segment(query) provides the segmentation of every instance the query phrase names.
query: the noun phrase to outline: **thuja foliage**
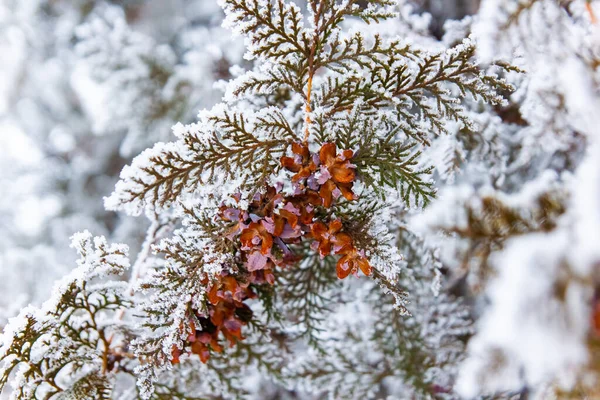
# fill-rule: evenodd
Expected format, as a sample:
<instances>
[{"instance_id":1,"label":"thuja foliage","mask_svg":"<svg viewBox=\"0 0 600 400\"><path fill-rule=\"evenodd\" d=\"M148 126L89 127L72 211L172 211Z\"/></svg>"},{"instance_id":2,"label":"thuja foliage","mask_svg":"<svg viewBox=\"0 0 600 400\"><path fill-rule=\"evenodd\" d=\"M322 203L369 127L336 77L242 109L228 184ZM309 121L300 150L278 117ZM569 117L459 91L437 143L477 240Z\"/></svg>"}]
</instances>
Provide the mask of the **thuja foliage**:
<instances>
[{"instance_id":1,"label":"thuja foliage","mask_svg":"<svg viewBox=\"0 0 600 400\"><path fill-rule=\"evenodd\" d=\"M116 357L119 357L119 350L111 346L112 337L126 334L116 319L111 321L111 316L121 307L131 306L123 293L124 283L107 279L112 275L121 275L129 265L126 247L115 245L109 246L103 238L93 240L89 232L75 236L73 242L80 255L78 268L58 285L55 299L45 303L42 309L28 308L21 311L17 322L13 322L12 330L4 333L10 341L2 347L3 368L0 372L0 385L5 385L11 372L19 366L17 374L23 377L13 389L17 398L51 398L55 395L69 392L81 398L91 398L106 399L110 398L111 389L107 373L114 369ZM65 372L70 377L66 388L63 381Z\"/></svg>"},{"instance_id":2,"label":"thuja foliage","mask_svg":"<svg viewBox=\"0 0 600 400\"><path fill-rule=\"evenodd\" d=\"M395 376L426 397L449 391L450 382L437 387L431 371L456 357L452 351L438 353L447 360L435 360L435 346L421 341L439 315L427 315L428 305L415 304L413 322L408 322L407 292L428 290L437 268L431 255L411 265L399 255L405 236L400 209L425 206L435 195L431 166L425 164L421 155L435 136L447 133L449 124L458 124L467 132L476 128L462 102L466 97L495 106L503 104L501 93L513 88L490 69L481 69L474 60L475 45L468 39L452 48L436 52L426 51L399 38L342 29L345 23L374 24L396 15L394 2L386 0L358 1L308 1L306 14L295 3L282 0L222 0L227 25L247 38L247 56L256 66L229 83L224 102L199 114L199 123L174 126L177 141L158 144L142 153L124 170L113 194L105 200L107 208L148 215L153 223L127 288L117 283L106 286L106 278L95 272L124 255L124 250L100 244L89 267L72 282L72 289L62 290L49 314L27 314L8 332L1 355L5 365L3 385L16 364L26 365L19 373L16 398L28 398L39 389L47 398L66 391L82 391L82 398L110 397L121 373L137 377L139 392L119 392L119 398L187 398L177 389L185 384L207 398L218 396L238 398L248 391L242 378L256 368L281 384L302 380L308 390L323 390L333 397L371 395L383 378ZM340 339L320 335L341 311L339 304L351 305L357 298L374 308L364 334L386 358L376 369L349 356L339 347ZM293 353L304 346L317 357L291 361ZM344 380L345 373L357 368L363 371L362 383ZM419 262L426 263L425 273L402 272L405 266L417 268ZM328 376L340 383L335 388L317 386ZM59 379L60 370L67 368L79 380ZM466 321L451 332L449 338L466 328ZM38 346L45 347L43 354L28 351ZM149 256L152 244L157 256ZM508 67L498 65L496 73Z\"/></svg>"},{"instance_id":3,"label":"thuja foliage","mask_svg":"<svg viewBox=\"0 0 600 400\"><path fill-rule=\"evenodd\" d=\"M4 342L0 352L2 356L2 367L0 371L0 388L5 388L12 373L18 378L12 381L12 399L100 399L123 398L113 395L116 376L132 377L134 368L139 361L129 352L128 344L136 334L134 326L121 321L123 311L134 306L128 294L128 284L118 279L129 268L128 249L126 245L109 245L104 237L94 237L87 231L73 236L72 245L80 255L77 269L57 283L53 297L40 308L30 306L24 309L13 319L4 332ZM194 399L179 392L176 386L166 382L157 382L157 389L150 398L157 399ZM139 393L134 389L127 398L139 398Z\"/></svg>"}]
</instances>

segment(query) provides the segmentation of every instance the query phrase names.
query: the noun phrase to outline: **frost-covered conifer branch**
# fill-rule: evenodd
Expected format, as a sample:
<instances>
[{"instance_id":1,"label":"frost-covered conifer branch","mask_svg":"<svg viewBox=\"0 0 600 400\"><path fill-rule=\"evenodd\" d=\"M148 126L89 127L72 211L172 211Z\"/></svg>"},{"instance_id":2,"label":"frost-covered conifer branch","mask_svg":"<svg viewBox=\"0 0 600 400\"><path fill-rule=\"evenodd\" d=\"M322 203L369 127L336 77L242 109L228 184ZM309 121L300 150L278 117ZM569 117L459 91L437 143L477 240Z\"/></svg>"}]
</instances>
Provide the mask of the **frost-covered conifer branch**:
<instances>
[{"instance_id":1,"label":"frost-covered conifer branch","mask_svg":"<svg viewBox=\"0 0 600 400\"><path fill-rule=\"evenodd\" d=\"M2 363L0 390L4 387L11 373L17 374L12 395L19 399L42 398L47 399L59 394L69 394L83 398L110 399L113 383L110 376L118 367L119 361L132 357L113 345L111 338L113 334L128 335L127 327L111 319L119 308L132 306L124 293L126 283L105 279L111 275L121 275L129 266L126 245L108 245L103 237L92 238L89 231L73 236L73 245L80 255L77 268L56 286L54 297L46 302L41 309L30 307L23 310L18 317L11 320L4 333L0 357Z\"/></svg>"},{"instance_id":2,"label":"frost-covered conifer branch","mask_svg":"<svg viewBox=\"0 0 600 400\"><path fill-rule=\"evenodd\" d=\"M234 0L222 0L221 4L227 15L225 24L239 34L244 34L249 40L251 44L248 50L253 57L275 60L284 60L307 56L309 39L304 31L304 18L300 9L295 3L288 3L283 0L252 0L248 1Z\"/></svg>"},{"instance_id":3,"label":"frost-covered conifer branch","mask_svg":"<svg viewBox=\"0 0 600 400\"><path fill-rule=\"evenodd\" d=\"M118 279L129 267L128 250L126 245L109 245L103 237L93 237L87 231L73 236L72 244L79 253L78 267L70 274L57 283L54 296L40 308L27 307L16 317L12 319L4 330L0 350L0 391L8 393L7 382L12 385L11 395L16 399L52 399L56 398L101 399L123 398L138 399L141 394L134 390L121 391L115 388L124 377L131 376L139 360L131 351L130 345L138 328L128 319L122 320L123 311L131 312L135 299L131 297L128 283ZM176 387L182 384L177 380L162 380L156 381L157 391L149 398L156 399L175 398L189 400L195 400L206 397L189 396Z\"/></svg>"},{"instance_id":4,"label":"frost-covered conifer branch","mask_svg":"<svg viewBox=\"0 0 600 400\"><path fill-rule=\"evenodd\" d=\"M230 114L217 109L212 113L206 114L203 118L204 126L196 124L186 127L177 124L174 128L181 141L169 144L159 143L153 148L145 151L135 159L131 167L124 169L114 194L106 200L107 207L112 209L126 208L135 214L140 213L144 207L163 208L187 193L192 193L200 184L229 179L242 179L246 188L260 186L268 176L279 168L278 160L289 144L289 131L284 124L277 130L273 129L274 124L264 117L258 120L258 128L262 132L256 132L240 114Z\"/></svg>"},{"instance_id":5,"label":"frost-covered conifer branch","mask_svg":"<svg viewBox=\"0 0 600 400\"><path fill-rule=\"evenodd\" d=\"M399 211L410 206L424 207L434 196L433 169L423 156L435 138L454 124L466 130L474 130L473 115L466 110L470 101L498 106L504 103L499 93L513 88L500 77L483 72L474 59L474 45L469 39L449 50L426 50L396 35L378 33L372 24L397 16L396 4L390 1L308 1L306 17L295 3L282 0L222 0L227 25L247 38L247 57L255 62L251 70L230 81L223 102L199 113L199 123L174 126L175 142L160 143L136 157L123 171L113 194L105 202L107 209L172 218L177 229L153 247L157 257L148 257L148 250L156 235L146 242L142 255L146 273L132 298L128 297L124 319L112 318L113 324L138 327L135 331L100 337L101 360L108 360L114 345L127 352L117 371L137 378L136 395L143 399L187 396L187 386L195 386L200 396L240 398L249 394L242 378L251 373L263 373L281 385L299 379L298 370L288 369L298 348L307 348L327 358L323 366L315 366L315 359L298 360L308 367L302 377L309 386L327 379L340 385L323 389L334 396L361 396L382 390L384 380L404 379L411 392L435 395L438 381L449 391L453 374L435 370L457 362L455 338L469 324L458 302L454 307L450 298L408 305L408 292L415 291L423 300L438 272L434 257L425 257L412 267L427 273L411 273L400 252L398 223ZM335 323L348 306L375 310L359 325L335 331ZM381 362L375 367L343 349L342 344L365 342ZM451 335L428 342L427 335L437 327L449 328ZM360 380L343 381L350 372L363 374ZM347 33L345 24L357 26L361 33ZM110 369L107 362L100 362L100 376ZM178 380L177 371L189 372ZM363 275L372 279L346 279ZM414 320L404 319L411 312Z\"/></svg>"},{"instance_id":6,"label":"frost-covered conifer branch","mask_svg":"<svg viewBox=\"0 0 600 400\"><path fill-rule=\"evenodd\" d=\"M434 196L430 167L423 166L421 152L433 136L427 129L436 126L440 134L448 120L456 120L469 129L472 125L456 95L495 104L503 103L496 91L511 89L502 79L482 73L473 61L473 46L469 41L447 52L430 53L414 48L397 38L344 36L340 25L345 18L355 16L371 23L392 16L388 2L370 2L365 8L350 2L309 2L310 17L305 20L296 6L282 1L242 2L224 0L227 23L250 40L249 55L258 61L254 69L231 82L225 102L200 114L200 123L174 128L178 141L140 155L123 173L114 194L106 201L108 207L138 213L148 209L159 212L169 205L180 211L183 226L157 247L164 259L141 286L147 299L143 304L147 332L134 342L135 353L146 361L136 370L144 397L152 395L154 380L188 354L197 354L208 370L218 368L219 360L239 356L225 349L227 342L234 350L261 351L247 346L252 338L272 336L281 330L287 338L276 345L286 350L290 339L303 340L310 346L321 349L320 332L332 310L332 294L340 290L334 275L341 279L359 271L373 278L385 293L393 294L395 306L406 314L406 289L400 285L400 269L404 266L393 234L387 229L397 203L424 205ZM268 325L258 331L251 330L262 317L247 305L257 296ZM270 375L276 375L271 365L257 362ZM299 326L293 330L285 326L291 321ZM282 88L290 93L280 96Z\"/></svg>"},{"instance_id":7,"label":"frost-covered conifer branch","mask_svg":"<svg viewBox=\"0 0 600 400\"><path fill-rule=\"evenodd\" d=\"M362 112L373 110L387 110L397 120L397 124L404 134L417 140L424 144L429 144L431 133L447 133L446 127L447 121L456 121L462 123L467 130L472 131L474 127L472 122L464 112L464 107L459 100L469 95L476 100L481 100L493 105L504 104L502 96L498 93L512 91L513 87L495 74L484 74L473 61L475 46L471 41L467 41L446 52L428 54L407 45L402 46L397 42L392 42L389 48L378 48L378 53L364 59L354 59L352 74L328 76L317 91L317 98L323 111L323 118L329 118L343 111L351 110L357 102L361 102ZM509 70L511 66L503 65L498 70ZM379 46L379 40L376 36L374 47Z\"/></svg>"}]
</instances>

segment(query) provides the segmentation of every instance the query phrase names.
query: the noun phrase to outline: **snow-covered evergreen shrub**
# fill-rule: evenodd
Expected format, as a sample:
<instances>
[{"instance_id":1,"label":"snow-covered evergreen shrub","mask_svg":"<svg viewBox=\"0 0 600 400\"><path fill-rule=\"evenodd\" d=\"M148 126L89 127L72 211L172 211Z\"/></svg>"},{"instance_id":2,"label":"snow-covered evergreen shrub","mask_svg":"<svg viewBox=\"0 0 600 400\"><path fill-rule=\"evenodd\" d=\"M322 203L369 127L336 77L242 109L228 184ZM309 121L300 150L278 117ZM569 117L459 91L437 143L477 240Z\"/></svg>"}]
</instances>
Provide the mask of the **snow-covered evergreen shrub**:
<instances>
[{"instance_id":1,"label":"snow-covered evergreen shrub","mask_svg":"<svg viewBox=\"0 0 600 400\"><path fill-rule=\"evenodd\" d=\"M25 308L4 327L0 350L0 389L14 398L138 399L299 398L359 399L558 398L593 398L597 393L600 316L598 296L599 235L598 202L598 44L595 3L581 0L483 0L479 15L446 23L446 34L439 41L429 34L430 17L416 14L411 3L385 0L352 1L221 0L226 26L245 40L245 59L217 27L175 29L177 19L155 26L178 31L168 45L130 26L143 13L85 1L74 7L60 1L46 7L51 12L71 10L73 17L62 28L66 64L74 76L72 93L82 98L73 132L57 136L104 144L104 163L119 169L131 155L150 145L123 168L114 192L105 198L105 208L120 212L121 228L101 210L89 224L138 248L129 268L128 248L86 232L74 235L72 244L80 254L79 266L56 285L50 301ZM136 224L122 215L144 216L150 221ZM225 91L221 103L213 104L217 90ZM191 123L194 107L207 107ZM164 134L178 119L172 140ZM79 173L87 186L89 169ZM134 233L149 223L145 236Z\"/></svg>"}]
</instances>

